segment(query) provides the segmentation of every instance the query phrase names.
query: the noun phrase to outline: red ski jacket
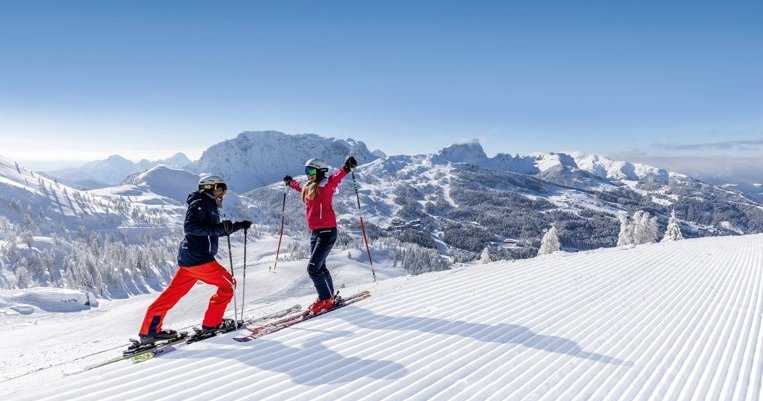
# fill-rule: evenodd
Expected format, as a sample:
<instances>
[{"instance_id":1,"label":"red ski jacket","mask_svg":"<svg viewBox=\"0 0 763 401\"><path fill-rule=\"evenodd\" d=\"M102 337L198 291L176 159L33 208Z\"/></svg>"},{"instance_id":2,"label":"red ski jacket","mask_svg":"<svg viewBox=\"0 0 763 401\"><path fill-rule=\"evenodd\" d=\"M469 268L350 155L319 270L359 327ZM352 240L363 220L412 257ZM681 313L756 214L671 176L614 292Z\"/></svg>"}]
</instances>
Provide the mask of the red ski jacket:
<instances>
[{"instance_id":1,"label":"red ski jacket","mask_svg":"<svg viewBox=\"0 0 763 401\"><path fill-rule=\"evenodd\" d=\"M348 174L343 168L339 168L327 178L322 180L316 192L315 198L311 200L307 199L305 203L307 225L310 230L314 230L326 228L336 228L336 219L332 204L333 195L337 187L343 178ZM301 193L302 187L297 181L293 180L290 183L290 187Z\"/></svg>"}]
</instances>

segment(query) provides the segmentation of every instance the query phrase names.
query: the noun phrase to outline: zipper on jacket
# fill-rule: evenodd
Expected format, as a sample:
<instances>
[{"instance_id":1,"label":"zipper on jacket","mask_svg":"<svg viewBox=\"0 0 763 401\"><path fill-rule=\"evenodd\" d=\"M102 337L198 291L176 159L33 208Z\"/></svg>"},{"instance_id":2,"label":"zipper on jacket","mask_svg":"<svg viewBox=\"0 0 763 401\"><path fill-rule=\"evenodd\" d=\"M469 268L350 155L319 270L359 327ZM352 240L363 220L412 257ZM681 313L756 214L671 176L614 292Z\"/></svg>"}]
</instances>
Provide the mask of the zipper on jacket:
<instances>
[{"instance_id":1,"label":"zipper on jacket","mask_svg":"<svg viewBox=\"0 0 763 401\"><path fill-rule=\"evenodd\" d=\"M211 253L211 239L209 235L208 237L208 241L209 245L208 252Z\"/></svg>"}]
</instances>

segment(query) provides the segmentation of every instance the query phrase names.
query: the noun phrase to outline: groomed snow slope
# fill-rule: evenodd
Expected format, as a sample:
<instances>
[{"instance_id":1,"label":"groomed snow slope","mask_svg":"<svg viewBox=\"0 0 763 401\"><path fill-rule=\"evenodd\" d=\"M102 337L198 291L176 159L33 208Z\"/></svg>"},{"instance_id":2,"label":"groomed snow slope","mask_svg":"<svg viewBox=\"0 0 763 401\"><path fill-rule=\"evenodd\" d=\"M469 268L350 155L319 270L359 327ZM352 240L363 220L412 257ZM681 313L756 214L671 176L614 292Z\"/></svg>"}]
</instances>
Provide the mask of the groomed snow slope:
<instances>
[{"instance_id":1,"label":"groomed snow slope","mask_svg":"<svg viewBox=\"0 0 763 401\"><path fill-rule=\"evenodd\" d=\"M576 254L558 254L515 262L503 262L422 276L418 279L393 279L372 287L372 299L249 343L235 343L228 334L138 365L122 364L62 379L14 396L26 399L163 400L370 400L761 400L763 341L760 318L763 311L763 235L738 237L706 238L642 246L630 249L608 249Z\"/></svg>"}]
</instances>

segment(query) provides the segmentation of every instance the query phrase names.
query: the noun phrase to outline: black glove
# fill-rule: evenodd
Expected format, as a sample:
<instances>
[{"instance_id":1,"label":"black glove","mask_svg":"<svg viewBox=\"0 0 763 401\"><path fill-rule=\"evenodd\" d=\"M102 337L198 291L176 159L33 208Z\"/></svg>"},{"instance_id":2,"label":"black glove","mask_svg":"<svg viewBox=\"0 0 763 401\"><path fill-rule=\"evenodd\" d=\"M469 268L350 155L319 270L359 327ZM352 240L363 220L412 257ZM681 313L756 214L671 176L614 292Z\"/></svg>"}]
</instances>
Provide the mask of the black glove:
<instances>
[{"instance_id":1,"label":"black glove","mask_svg":"<svg viewBox=\"0 0 763 401\"><path fill-rule=\"evenodd\" d=\"M286 185L290 185L291 181L293 180L291 176L287 175L285 176L284 176L283 180Z\"/></svg>"},{"instance_id":2,"label":"black glove","mask_svg":"<svg viewBox=\"0 0 763 401\"><path fill-rule=\"evenodd\" d=\"M233 223L233 230L236 231L243 229L246 230L250 228L252 224L252 222L247 220L242 220L244 221L240 221Z\"/></svg>"},{"instance_id":3,"label":"black glove","mask_svg":"<svg viewBox=\"0 0 763 401\"><path fill-rule=\"evenodd\" d=\"M344 162L344 168L345 172L349 172L355 168L358 164L356 160L352 155L348 155Z\"/></svg>"},{"instance_id":4,"label":"black glove","mask_svg":"<svg viewBox=\"0 0 763 401\"><path fill-rule=\"evenodd\" d=\"M221 221L221 223L223 226L224 230L226 234L229 234L235 231L234 228L234 223L233 223L229 220L225 220Z\"/></svg>"}]
</instances>

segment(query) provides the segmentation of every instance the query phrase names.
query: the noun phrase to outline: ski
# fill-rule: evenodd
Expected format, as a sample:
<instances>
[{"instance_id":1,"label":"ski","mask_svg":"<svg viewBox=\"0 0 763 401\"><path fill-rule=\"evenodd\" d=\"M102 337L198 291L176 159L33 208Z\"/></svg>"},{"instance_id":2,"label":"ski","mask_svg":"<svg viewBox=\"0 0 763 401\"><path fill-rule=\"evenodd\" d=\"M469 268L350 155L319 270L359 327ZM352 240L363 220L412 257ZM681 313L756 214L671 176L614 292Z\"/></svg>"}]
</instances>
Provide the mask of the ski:
<instances>
[{"instance_id":1,"label":"ski","mask_svg":"<svg viewBox=\"0 0 763 401\"><path fill-rule=\"evenodd\" d=\"M330 309L322 312L316 315L310 314L308 311L296 313L285 317L279 320L262 325L255 326L251 325L247 325L246 329L250 332L247 335L234 337L234 340L240 342L247 342L281 330L296 324L333 311L368 298L372 295L369 291L364 291L345 298L337 296L339 301Z\"/></svg>"},{"instance_id":2,"label":"ski","mask_svg":"<svg viewBox=\"0 0 763 401\"><path fill-rule=\"evenodd\" d=\"M204 333L201 329L194 327L194 334L189 337L186 333L185 338L172 341L168 343L162 344L154 349L149 350L135 354L125 355L129 357L132 363L139 363L171 352L183 346L208 339L227 332L233 331L233 329L223 330ZM287 315L301 311L301 306L297 304L289 308L264 316L247 320L240 322L239 326L243 326L281 318Z\"/></svg>"},{"instance_id":3,"label":"ski","mask_svg":"<svg viewBox=\"0 0 763 401\"><path fill-rule=\"evenodd\" d=\"M139 341L134 339L130 339L131 345L124 351L122 355L100 363L86 367L76 373L90 370L128 359L133 363L138 363L146 361L174 351L190 343L201 341L205 339L213 337L219 333L214 331L214 335L204 336L202 339L195 335L190 335L186 332L180 332L175 339L162 341L149 345L140 345ZM284 317L301 311L301 305L296 304L286 309L263 316L250 319L241 322L244 326L252 324L256 324L275 319L279 319ZM198 333L199 329L193 328Z\"/></svg>"}]
</instances>

